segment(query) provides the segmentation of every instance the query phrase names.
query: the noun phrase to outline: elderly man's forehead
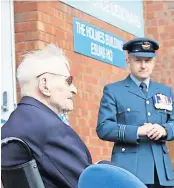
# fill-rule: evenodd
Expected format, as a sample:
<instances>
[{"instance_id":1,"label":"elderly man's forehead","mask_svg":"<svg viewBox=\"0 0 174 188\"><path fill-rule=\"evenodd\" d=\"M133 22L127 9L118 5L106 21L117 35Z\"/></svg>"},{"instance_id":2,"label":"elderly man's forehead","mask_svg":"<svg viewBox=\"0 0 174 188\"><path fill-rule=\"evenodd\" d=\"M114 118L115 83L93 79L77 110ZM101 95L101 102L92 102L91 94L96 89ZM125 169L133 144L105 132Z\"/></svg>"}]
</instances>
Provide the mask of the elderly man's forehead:
<instances>
[{"instance_id":1,"label":"elderly man's forehead","mask_svg":"<svg viewBox=\"0 0 174 188\"><path fill-rule=\"evenodd\" d=\"M69 68L69 63L66 58L62 57L59 57L54 56L47 58L55 64L55 66L59 66L63 65L67 66L68 70Z\"/></svg>"},{"instance_id":2,"label":"elderly man's forehead","mask_svg":"<svg viewBox=\"0 0 174 188\"><path fill-rule=\"evenodd\" d=\"M60 71L64 71L62 70L67 69L69 72L70 70L69 62L64 58L60 57L54 57L54 56L49 58L45 61L48 61L48 65L47 63L48 66L52 66L53 70L54 68L59 70Z\"/></svg>"},{"instance_id":3,"label":"elderly man's forehead","mask_svg":"<svg viewBox=\"0 0 174 188\"><path fill-rule=\"evenodd\" d=\"M40 60L37 62L35 62L35 71L33 72L36 72L37 76L39 75L47 72L48 73L58 74L66 76L69 76L70 74L70 70L69 65L66 61L65 59L52 56L52 57L47 58ZM34 66L34 63L33 64Z\"/></svg>"}]
</instances>

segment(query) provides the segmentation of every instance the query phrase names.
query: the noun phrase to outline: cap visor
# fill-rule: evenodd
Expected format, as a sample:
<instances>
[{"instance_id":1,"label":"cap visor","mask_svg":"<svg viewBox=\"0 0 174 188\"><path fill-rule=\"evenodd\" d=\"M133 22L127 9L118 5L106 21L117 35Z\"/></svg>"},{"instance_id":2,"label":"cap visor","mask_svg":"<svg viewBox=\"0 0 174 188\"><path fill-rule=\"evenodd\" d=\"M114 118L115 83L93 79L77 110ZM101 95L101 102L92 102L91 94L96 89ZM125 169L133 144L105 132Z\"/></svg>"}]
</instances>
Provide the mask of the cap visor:
<instances>
[{"instance_id":1,"label":"cap visor","mask_svg":"<svg viewBox=\"0 0 174 188\"><path fill-rule=\"evenodd\" d=\"M134 56L141 57L154 57L157 55L155 53L149 52L132 52L128 53Z\"/></svg>"}]
</instances>

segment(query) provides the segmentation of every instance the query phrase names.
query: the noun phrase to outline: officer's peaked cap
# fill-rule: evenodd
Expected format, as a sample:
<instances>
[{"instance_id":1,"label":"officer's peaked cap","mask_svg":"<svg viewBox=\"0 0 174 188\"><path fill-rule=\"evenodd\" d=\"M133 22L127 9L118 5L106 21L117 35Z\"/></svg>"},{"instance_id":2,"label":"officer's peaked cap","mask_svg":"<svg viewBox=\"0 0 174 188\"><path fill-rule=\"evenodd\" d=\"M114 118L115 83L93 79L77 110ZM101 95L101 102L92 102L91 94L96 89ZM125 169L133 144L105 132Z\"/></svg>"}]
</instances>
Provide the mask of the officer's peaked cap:
<instances>
[{"instance_id":1,"label":"officer's peaked cap","mask_svg":"<svg viewBox=\"0 0 174 188\"><path fill-rule=\"evenodd\" d=\"M156 41L146 37L142 38L136 38L127 42L123 45L123 50L127 50L129 54L134 55L132 56L145 57L154 57L156 56L155 51L159 49L159 45Z\"/></svg>"}]
</instances>

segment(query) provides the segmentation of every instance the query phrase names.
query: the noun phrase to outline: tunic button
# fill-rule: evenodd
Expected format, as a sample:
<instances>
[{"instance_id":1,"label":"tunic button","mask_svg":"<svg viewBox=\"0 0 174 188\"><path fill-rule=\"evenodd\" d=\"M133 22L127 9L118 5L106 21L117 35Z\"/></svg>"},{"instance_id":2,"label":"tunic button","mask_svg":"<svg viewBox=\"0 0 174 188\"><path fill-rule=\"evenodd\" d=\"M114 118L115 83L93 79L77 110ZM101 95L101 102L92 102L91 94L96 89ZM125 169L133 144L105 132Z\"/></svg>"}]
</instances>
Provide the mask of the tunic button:
<instances>
[{"instance_id":1,"label":"tunic button","mask_svg":"<svg viewBox=\"0 0 174 188\"><path fill-rule=\"evenodd\" d=\"M127 111L130 112L130 108L127 108Z\"/></svg>"},{"instance_id":2,"label":"tunic button","mask_svg":"<svg viewBox=\"0 0 174 188\"><path fill-rule=\"evenodd\" d=\"M147 100L146 103L147 104L151 103Z\"/></svg>"},{"instance_id":3,"label":"tunic button","mask_svg":"<svg viewBox=\"0 0 174 188\"><path fill-rule=\"evenodd\" d=\"M151 113L149 112L146 114L149 116L151 116Z\"/></svg>"},{"instance_id":4,"label":"tunic button","mask_svg":"<svg viewBox=\"0 0 174 188\"><path fill-rule=\"evenodd\" d=\"M123 153L126 149L124 148L122 148Z\"/></svg>"}]
</instances>

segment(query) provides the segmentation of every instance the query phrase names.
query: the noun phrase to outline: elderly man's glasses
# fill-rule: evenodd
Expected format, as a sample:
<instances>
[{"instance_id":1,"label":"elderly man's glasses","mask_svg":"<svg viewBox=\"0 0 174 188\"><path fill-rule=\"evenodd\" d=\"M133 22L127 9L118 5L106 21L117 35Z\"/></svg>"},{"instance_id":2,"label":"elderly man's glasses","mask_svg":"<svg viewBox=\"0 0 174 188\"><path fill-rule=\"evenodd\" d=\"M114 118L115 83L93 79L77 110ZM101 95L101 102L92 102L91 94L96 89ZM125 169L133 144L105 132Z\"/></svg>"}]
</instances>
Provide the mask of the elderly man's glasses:
<instances>
[{"instance_id":1,"label":"elderly man's glasses","mask_svg":"<svg viewBox=\"0 0 174 188\"><path fill-rule=\"evenodd\" d=\"M50 74L60 76L66 77L66 81L69 86L72 84L73 80L73 76L67 76L59 74L52 73L46 72L44 73L43 73L37 76L37 78L47 73Z\"/></svg>"}]
</instances>

